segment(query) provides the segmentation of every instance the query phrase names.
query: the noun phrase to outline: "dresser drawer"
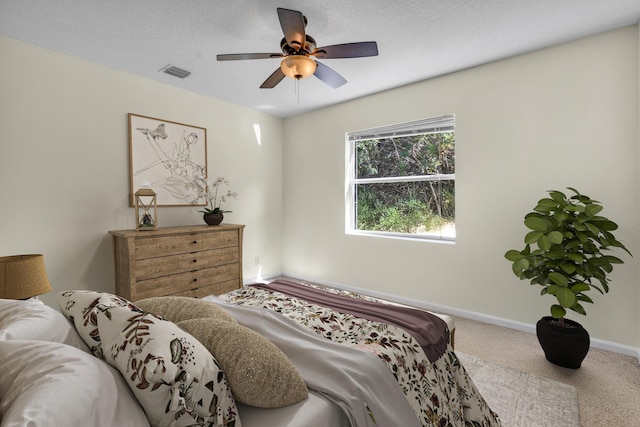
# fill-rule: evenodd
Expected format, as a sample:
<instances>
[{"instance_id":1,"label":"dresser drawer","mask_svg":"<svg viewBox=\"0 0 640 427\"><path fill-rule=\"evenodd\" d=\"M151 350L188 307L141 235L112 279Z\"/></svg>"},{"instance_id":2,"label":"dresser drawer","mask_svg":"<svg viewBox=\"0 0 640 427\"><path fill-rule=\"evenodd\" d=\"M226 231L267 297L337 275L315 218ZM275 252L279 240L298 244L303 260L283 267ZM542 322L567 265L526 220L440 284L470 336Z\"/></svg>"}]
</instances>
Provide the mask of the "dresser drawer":
<instances>
[{"instance_id":1,"label":"dresser drawer","mask_svg":"<svg viewBox=\"0 0 640 427\"><path fill-rule=\"evenodd\" d=\"M208 295L218 295L237 289L241 287L241 285L237 279L233 279L235 280L231 280L216 284L174 294L174 296L184 296L189 297L202 298Z\"/></svg>"},{"instance_id":2,"label":"dresser drawer","mask_svg":"<svg viewBox=\"0 0 640 427\"><path fill-rule=\"evenodd\" d=\"M134 274L137 281L174 274L198 270L231 263L237 263L239 254L237 248L230 247L228 248L218 249L168 256L160 258L148 258L137 261Z\"/></svg>"},{"instance_id":3,"label":"dresser drawer","mask_svg":"<svg viewBox=\"0 0 640 427\"><path fill-rule=\"evenodd\" d=\"M235 263L209 268L145 280L137 281L136 299L142 299L144 298L182 293L213 285L231 280L239 280L239 264Z\"/></svg>"},{"instance_id":4,"label":"dresser drawer","mask_svg":"<svg viewBox=\"0 0 640 427\"><path fill-rule=\"evenodd\" d=\"M141 237L136 239L135 254L135 259L139 260L175 254L188 253L226 247L236 247L240 244L237 231L233 230L228 231L205 233L194 233L179 235L156 237Z\"/></svg>"}]
</instances>

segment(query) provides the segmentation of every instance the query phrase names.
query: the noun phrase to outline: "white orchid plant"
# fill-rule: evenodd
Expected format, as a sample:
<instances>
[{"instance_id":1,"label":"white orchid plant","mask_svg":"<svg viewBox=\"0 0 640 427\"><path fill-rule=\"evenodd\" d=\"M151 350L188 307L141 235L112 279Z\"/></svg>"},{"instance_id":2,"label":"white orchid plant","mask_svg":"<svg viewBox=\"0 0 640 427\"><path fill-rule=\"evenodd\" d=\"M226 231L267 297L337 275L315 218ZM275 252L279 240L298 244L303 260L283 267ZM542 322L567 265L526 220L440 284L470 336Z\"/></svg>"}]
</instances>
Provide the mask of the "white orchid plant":
<instances>
[{"instance_id":1,"label":"white orchid plant","mask_svg":"<svg viewBox=\"0 0 640 427\"><path fill-rule=\"evenodd\" d=\"M229 186L229 180L223 177L219 177L213 181L200 178L196 178L193 183L197 190L199 195L198 199L203 198L208 201L209 207L199 211L206 214L220 214L230 212L221 208L222 204L230 199L238 199L238 194L229 190L225 193L218 194L222 185Z\"/></svg>"}]
</instances>

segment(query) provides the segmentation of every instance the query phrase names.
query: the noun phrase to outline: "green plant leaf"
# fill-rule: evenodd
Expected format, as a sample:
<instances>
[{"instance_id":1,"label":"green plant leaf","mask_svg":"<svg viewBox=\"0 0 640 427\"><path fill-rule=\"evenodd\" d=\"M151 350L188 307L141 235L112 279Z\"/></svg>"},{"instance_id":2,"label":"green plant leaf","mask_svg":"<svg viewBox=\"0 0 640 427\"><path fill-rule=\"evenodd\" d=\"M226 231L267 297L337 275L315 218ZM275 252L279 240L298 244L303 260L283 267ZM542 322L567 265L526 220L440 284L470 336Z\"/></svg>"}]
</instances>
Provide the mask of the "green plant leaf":
<instances>
[{"instance_id":1,"label":"green plant leaf","mask_svg":"<svg viewBox=\"0 0 640 427\"><path fill-rule=\"evenodd\" d=\"M569 216L566 212L562 211L558 211L554 212L553 216L557 221L562 222L567 221L569 218Z\"/></svg>"},{"instance_id":2,"label":"green plant leaf","mask_svg":"<svg viewBox=\"0 0 640 427\"><path fill-rule=\"evenodd\" d=\"M572 285L571 284L570 289L575 293L584 292L590 290L590 286L588 284L584 283L577 283Z\"/></svg>"},{"instance_id":3,"label":"green plant leaf","mask_svg":"<svg viewBox=\"0 0 640 427\"><path fill-rule=\"evenodd\" d=\"M524 257L519 251L515 250L509 250L504 255L506 259L513 262L514 261L516 261Z\"/></svg>"},{"instance_id":4,"label":"green plant leaf","mask_svg":"<svg viewBox=\"0 0 640 427\"><path fill-rule=\"evenodd\" d=\"M570 275L574 273L576 270L576 266L573 264L565 263L561 263L560 266L564 272Z\"/></svg>"},{"instance_id":5,"label":"green plant leaf","mask_svg":"<svg viewBox=\"0 0 640 427\"><path fill-rule=\"evenodd\" d=\"M567 287L568 285L568 277L561 273L557 272L550 272L548 276L550 280L554 283L563 287Z\"/></svg>"},{"instance_id":6,"label":"green plant leaf","mask_svg":"<svg viewBox=\"0 0 640 427\"><path fill-rule=\"evenodd\" d=\"M577 295L577 297L578 300L590 303L593 303L593 301L589 296L584 294Z\"/></svg>"},{"instance_id":7,"label":"green plant leaf","mask_svg":"<svg viewBox=\"0 0 640 427\"><path fill-rule=\"evenodd\" d=\"M567 233L564 235L569 239L564 245L566 250L573 250L579 247L581 243L578 239L574 239L570 238L573 236L571 233ZM567 234L571 236L571 237L568 237L567 236Z\"/></svg>"},{"instance_id":8,"label":"green plant leaf","mask_svg":"<svg viewBox=\"0 0 640 427\"><path fill-rule=\"evenodd\" d=\"M551 231L547 236L552 244L561 244L563 240L563 234L558 231Z\"/></svg>"},{"instance_id":9,"label":"green plant leaf","mask_svg":"<svg viewBox=\"0 0 640 427\"><path fill-rule=\"evenodd\" d=\"M555 304L551 306L551 316L557 319L563 318L566 314L566 310L562 307L558 305Z\"/></svg>"},{"instance_id":10,"label":"green plant leaf","mask_svg":"<svg viewBox=\"0 0 640 427\"><path fill-rule=\"evenodd\" d=\"M551 247L551 242L547 235L543 234L542 234L537 241L537 244L539 248L545 251L549 250Z\"/></svg>"},{"instance_id":11,"label":"green plant leaf","mask_svg":"<svg viewBox=\"0 0 640 427\"><path fill-rule=\"evenodd\" d=\"M586 226L588 230L596 236L600 234L600 229L596 226L593 224L589 222L588 222L584 224Z\"/></svg>"},{"instance_id":12,"label":"green plant leaf","mask_svg":"<svg viewBox=\"0 0 640 427\"><path fill-rule=\"evenodd\" d=\"M530 229L536 231L541 231L545 232L549 229L551 225L549 221L538 217L529 217L524 220L525 225Z\"/></svg>"},{"instance_id":13,"label":"green plant leaf","mask_svg":"<svg viewBox=\"0 0 640 427\"><path fill-rule=\"evenodd\" d=\"M608 286L606 286L606 283L604 283L604 287L601 288L601 287L593 283L592 283L589 285L593 288L594 288L603 295L608 292ZM602 286L602 283L601 284Z\"/></svg>"},{"instance_id":14,"label":"green plant leaf","mask_svg":"<svg viewBox=\"0 0 640 427\"><path fill-rule=\"evenodd\" d=\"M541 231L532 231L528 233L525 236L524 242L527 244L532 244L537 242L540 237L545 233Z\"/></svg>"},{"instance_id":15,"label":"green plant leaf","mask_svg":"<svg viewBox=\"0 0 640 427\"><path fill-rule=\"evenodd\" d=\"M571 305L570 309L580 314L585 315L586 315L586 312L584 308L577 302L572 306Z\"/></svg>"},{"instance_id":16,"label":"green plant leaf","mask_svg":"<svg viewBox=\"0 0 640 427\"><path fill-rule=\"evenodd\" d=\"M598 221L598 227L602 230L608 231L612 231L617 230L618 226L615 222L608 220L604 218L600 220L596 220L595 218L592 218L592 221Z\"/></svg>"},{"instance_id":17,"label":"green plant leaf","mask_svg":"<svg viewBox=\"0 0 640 427\"><path fill-rule=\"evenodd\" d=\"M572 187L565 187L570 190L577 195L581 194L579 192L579 191Z\"/></svg>"},{"instance_id":18,"label":"green plant leaf","mask_svg":"<svg viewBox=\"0 0 640 427\"><path fill-rule=\"evenodd\" d=\"M561 306L569 308L576 304L577 299L575 294L571 290L567 288L562 288L555 294L556 298Z\"/></svg>"},{"instance_id":19,"label":"green plant leaf","mask_svg":"<svg viewBox=\"0 0 640 427\"><path fill-rule=\"evenodd\" d=\"M587 229L587 227L585 225L578 222L577 222L575 223L574 224L574 229L577 231L586 231Z\"/></svg>"},{"instance_id":20,"label":"green plant leaf","mask_svg":"<svg viewBox=\"0 0 640 427\"><path fill-rule=\"evenodd\" d=\"M563 287L553 284L548 286L545 289L545 293L551 294L552 295L556 295L559 290Z\"/></svg>"},{"instance_id":21,"label":"green plant leaf","mask_svg":"<svg viewBox=\"0 0 640 427\"><path fill-rule=\"evenodd\" d=\"M566 256L569 259L579 265L583 264L584 260L584 258L582 254L576 253L567 253Z\"/></svg>"},{"instance_id":22,"label":"green plant leaf","mask_svg":"<svg viewBox=\"0 0 640 427\"><path fill-rule=\"evenodd\" d=\"M555 260L559 260L564 259L565 255L563 250L561 246L557 245L555 245L545 254L546 258L547 258Z\"/></svg>"},{"instance_id":23,"label":"green plant leaf","mask_svg":"<svg viewBox=\"0 0 640 427\"><path fill-rule=\"evenodd\" d=\"M587 216L592 217L596 215L601 211L603 210L603 207L599 205L592 203L585 205L585 212Z\"/></svg>"},{"instance_id":24,"label":"green plant leaf","mask_svg":"<svg viewBox=\"0 0 640 427\"><path fill-rule=\"evenodd\" d=\"M549 198L545 198L540 200L539 200L537 205L534 209L535 211L542 212L549 212L557 209L559 204L554 200Z\"/></svg>"},{"instance_id":25,"label":"green plant leaf","mask_svg":"<svg viewBox=\"0 0 640 427\"><path fill-rule=\"evenodd\" d=\"M563 204L566 203L566 198L565 194L559 191L555 190L550 190L549 193L550 197L559 204Z\"/></svg>"},{"instance_id":26,"label":"green plant leaf","mask_svg":"<svg viewBox=\"0 0 640 427\"><path fill-rule=\"evenodd\" d=\"M513 263L512 268L513 271L515 275L521 278L522 278L523 272L529 268L529 261L525 258L521 258Z\"/></svg>"}]
</instances>

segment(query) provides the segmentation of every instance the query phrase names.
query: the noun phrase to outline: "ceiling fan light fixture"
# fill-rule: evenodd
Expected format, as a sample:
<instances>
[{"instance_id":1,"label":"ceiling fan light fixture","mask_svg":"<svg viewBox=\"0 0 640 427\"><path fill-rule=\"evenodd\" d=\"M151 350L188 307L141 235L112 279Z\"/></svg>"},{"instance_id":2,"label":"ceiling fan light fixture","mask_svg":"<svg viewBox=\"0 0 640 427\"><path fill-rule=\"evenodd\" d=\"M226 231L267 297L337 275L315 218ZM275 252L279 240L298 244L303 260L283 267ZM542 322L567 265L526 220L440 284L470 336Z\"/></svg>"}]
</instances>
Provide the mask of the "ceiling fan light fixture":
<instances>
[{"instance_id":1,"label":"ceiling fan light fixture","mask_svg":"<svg viewBox=\"0 0 640 427\"><path fill-rule=\"evenodd\" d=\"M315 60L307 56L301 55L291 55L284 58L281 62L280 68L285 75L291 78L298 80L306 78L315 73L317 65Z\"/></svg>"}]
</instances>

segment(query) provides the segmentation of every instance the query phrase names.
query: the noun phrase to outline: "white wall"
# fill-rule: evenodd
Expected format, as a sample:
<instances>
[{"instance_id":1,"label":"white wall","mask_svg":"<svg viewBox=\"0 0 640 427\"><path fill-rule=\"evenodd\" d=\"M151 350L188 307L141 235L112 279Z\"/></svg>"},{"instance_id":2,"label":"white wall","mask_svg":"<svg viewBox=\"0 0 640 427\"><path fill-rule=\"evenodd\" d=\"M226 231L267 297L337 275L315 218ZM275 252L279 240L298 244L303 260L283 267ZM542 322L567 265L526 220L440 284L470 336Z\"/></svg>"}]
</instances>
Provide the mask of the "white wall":
<instances>
[{"instance_id":1,"label":"white wall","mask_svg":"<svg viewBox=\"0 0 640 427\"><path fill-rule=\"evenodd\" d=\"M539 297L540 288L516 279L503 255L507 249L522 248L525 229L522 219L549 190L573 186L605 205L604 214L621 225L617 235L637 257L620 256L627 262L615 268L609 295L593 295L596 304L586 306L587 316L569 315L586 326L592 337L639 348L639 274L640 250L637 213L639 206L638 147L638 26L630 27L448 75L285 120L284 135L284 272L290 275L384 292L529 324L548 314L552 296ZM344 235L345 151L344 132L442 115L456 113L456 209L457 241L455 245Z\"/></svg>"},{"instance_id":2,"label":"white wall","mask_svg":"<svg viewBox=\"0 0 640 427\"><path fill-rule=\"evenodd\" d=\"M128 112L207 128L209 173L211 177L224 176L231 181L230 189L239 193L240 198L224 205L234 213L225 215L225 222L245 224L244 255L244 280L255 278L258 272L253 260L260 255L266 277L281 272L282 148L282 120L271 116L101 66L0 36L0 53L2 60L0 77L0 256L29 253L43 253L47 270L54 291L69 289L87 289L114 292L113 248L108 230L134 228L134 211L128 205L129 183ZM166 226L204 223L197 207L167 207L158 209L158 225ZM258 145L253 128L254 123L261 127L262 140ZM41 297L46 303L55 305L53 292Z\"/></svg>"}]
</instances>

